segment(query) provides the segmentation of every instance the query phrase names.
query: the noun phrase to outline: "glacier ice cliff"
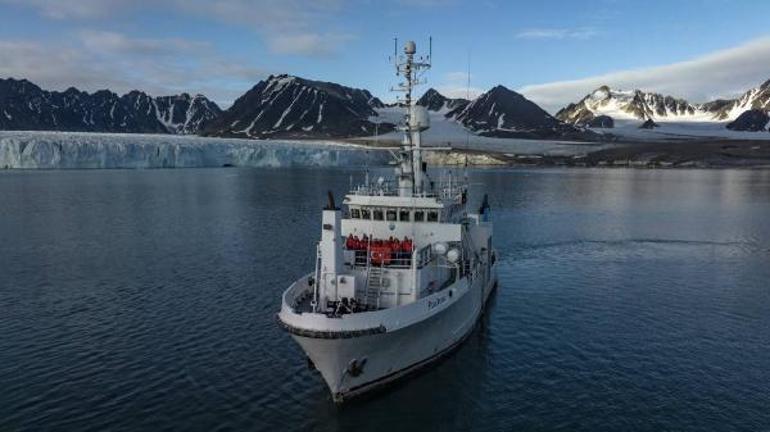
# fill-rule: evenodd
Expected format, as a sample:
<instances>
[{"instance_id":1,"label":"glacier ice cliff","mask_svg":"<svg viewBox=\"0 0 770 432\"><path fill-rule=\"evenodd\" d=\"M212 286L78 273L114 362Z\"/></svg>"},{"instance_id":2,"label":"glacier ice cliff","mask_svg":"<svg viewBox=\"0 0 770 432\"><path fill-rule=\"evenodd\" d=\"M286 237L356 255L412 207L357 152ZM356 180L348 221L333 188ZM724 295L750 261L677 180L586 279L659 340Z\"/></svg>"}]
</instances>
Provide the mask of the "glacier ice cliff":
<instances>
[{"instance_id":1,"label":"glacier ice cliff","mask_svg":"<svg viewBox=\"0 0 770 432\"><path fill-rule=\"evenodd\" d=\"M323 141L263 141L193 137L187 136L58 132L1 131L0 136L0 169L86 169L109 168L182 168L236 166L261 167L308 166L361 166L365 164L383 165L391 158L388 152L375 150L365 151L358 147Z\"/></svg>"}]
</instances>

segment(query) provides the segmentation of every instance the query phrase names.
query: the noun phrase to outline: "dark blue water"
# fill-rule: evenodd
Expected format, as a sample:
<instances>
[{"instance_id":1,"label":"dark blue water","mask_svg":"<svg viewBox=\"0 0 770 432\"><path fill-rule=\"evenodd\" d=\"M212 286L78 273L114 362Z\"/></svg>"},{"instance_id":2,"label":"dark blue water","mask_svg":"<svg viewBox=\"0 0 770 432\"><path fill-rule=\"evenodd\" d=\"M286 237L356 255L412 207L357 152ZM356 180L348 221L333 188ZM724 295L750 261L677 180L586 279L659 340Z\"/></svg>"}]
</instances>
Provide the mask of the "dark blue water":
<instances>
[{"instance_id":1,"label":"dark blue water","mask_svg":"<svg viewBox=\"0 0 770 432\"><path fill-rule=\"evenodd\" d=\"M334 407L320 377L307 369L301 352L275 324L281 291L311 267L326 186L341 192L347 188L349 172L340 170L210 170L0 172L0 430L366 430L398 431L417 430L749 431L770 430L770 171L496 170L471 173L476 189L490 191L500 259L500 286L487 316L462 348L435 368L384 393L340 408Z\"/></svg>"}]
</instances>

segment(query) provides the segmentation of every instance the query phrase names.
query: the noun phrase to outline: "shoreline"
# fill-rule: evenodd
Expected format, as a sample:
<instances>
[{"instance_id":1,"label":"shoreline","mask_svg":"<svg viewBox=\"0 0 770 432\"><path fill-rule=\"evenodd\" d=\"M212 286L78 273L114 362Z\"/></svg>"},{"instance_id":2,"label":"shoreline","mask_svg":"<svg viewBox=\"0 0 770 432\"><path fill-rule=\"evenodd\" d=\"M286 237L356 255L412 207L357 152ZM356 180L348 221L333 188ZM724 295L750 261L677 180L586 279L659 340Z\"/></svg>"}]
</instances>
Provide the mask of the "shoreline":
<instances>
[{"instance_id":1,"label":"shoreline","mask_svg":"<svg viewBox=\"0 0 770 432\"><path fill-rule=\"evenodd\" d=\"M471 157L484 156L497 161L489 165L500 166L548 167L595 168L679 169L694 168L716 169L733 168L760 169L770 169L770 140L744 140L713 138L662 141L616 141L610 148L603 148L575 155L550 154L546 153L511 153L460 148L451 151L450 154L467 155ZM371 148L387 146L388 142ZM470 162L469 165L484 165Z\"/></svg>"},{"instance_id":2,"label":"shoreline","mask_svg":"<svg viewBox=\"0 0 770 432\"><path fill-rule=\"evenodd\" d=\"M194 136L41 131L1 131L0 136L0 163L0 168L15 169L196 168L200 167L295 166L310 165L317 166L365 163L387 166L389 158L385 152L397 148L400 143L393 139L375 140L368 138L267 140L212 138ZM528 140L507 145L504 140L492 146L446 143L443 147L451 147L448 151L425 153L431 164L443 166L508 167L630 168L645 169L728 168L751 169L770 169L770 135L767 140L726 139L713 137L654 141L619 140L591 143L565 143L546 140Z\"/></svg>"}]
</instances>

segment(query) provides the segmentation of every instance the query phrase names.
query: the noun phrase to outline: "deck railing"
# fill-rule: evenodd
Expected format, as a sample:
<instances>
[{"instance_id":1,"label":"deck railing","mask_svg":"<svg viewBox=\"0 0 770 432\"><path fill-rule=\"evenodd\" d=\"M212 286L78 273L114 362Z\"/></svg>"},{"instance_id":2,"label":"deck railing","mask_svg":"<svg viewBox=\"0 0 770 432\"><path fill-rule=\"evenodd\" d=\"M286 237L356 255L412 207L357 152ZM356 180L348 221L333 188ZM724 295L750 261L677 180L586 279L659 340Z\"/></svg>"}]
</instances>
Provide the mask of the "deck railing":
<instances>
[{"instance_id":1,"label":"deck railing","mask_svg":"<svg viewBox=\"0 0 770 432\"><path fill-rule=\"evenodd\" d=\"M354 266L366 268L369 263L372 266L379 266L391 268L411 268L412 264L412 252L393 251L388 254L383 254L377 251L371 250L351 250L345 249L353 258L347 261Z\"/></svg>"},{"instance_id":2,"label":"deck railing","mask_svg":"<svg viewBox=\"0 0 770 432\"><path fill-rule=\"evenodd\" d=\"M427 190L420 194L415 194L414 197L431 198L439 198L449 200L459 198L463 192L468 186L464 183L456 181L448 181L443 178L438 181L434 182L432 190ZM348 192L350 195L367 196L399 196L399 187L398 182L392 179L388 179L374 183L359 185Z\"/></svg>"}]
</instances>

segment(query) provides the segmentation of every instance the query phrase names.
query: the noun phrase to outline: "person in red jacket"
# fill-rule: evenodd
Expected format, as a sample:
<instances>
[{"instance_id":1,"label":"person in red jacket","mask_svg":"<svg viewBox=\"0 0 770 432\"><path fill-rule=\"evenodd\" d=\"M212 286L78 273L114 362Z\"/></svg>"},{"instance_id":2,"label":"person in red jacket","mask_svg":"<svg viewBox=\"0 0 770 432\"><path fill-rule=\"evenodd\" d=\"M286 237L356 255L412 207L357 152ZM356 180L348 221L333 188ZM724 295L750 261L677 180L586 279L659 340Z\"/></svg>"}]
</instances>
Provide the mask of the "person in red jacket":
<instances>
[{"instance_id":1,"label":"person in red jacket","mask_svg":"<svg viewBox=\"0 0 770 432\"><path fill-rule=\"evenodd\" d=\"M349 234L346 240L345 244L345 248L349 250L354 250L355 248L354 238L352 234Z\"/></svg>"}]
</instances>

